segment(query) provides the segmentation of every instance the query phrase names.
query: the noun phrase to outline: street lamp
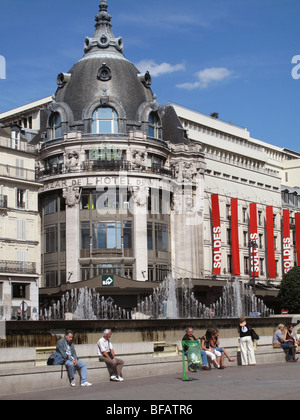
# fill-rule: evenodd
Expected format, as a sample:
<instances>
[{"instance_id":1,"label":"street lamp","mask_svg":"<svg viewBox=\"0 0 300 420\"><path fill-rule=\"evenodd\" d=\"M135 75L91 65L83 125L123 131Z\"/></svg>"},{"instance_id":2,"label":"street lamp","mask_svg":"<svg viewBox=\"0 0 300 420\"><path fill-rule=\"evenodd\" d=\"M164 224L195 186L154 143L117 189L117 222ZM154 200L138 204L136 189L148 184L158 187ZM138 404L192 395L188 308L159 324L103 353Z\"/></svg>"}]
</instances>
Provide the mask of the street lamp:
<instances>
[{"instance_id":1,"label":"street lamp","mask_svg":"<svg viewBox=\"0 0 300 420\"><path fill-rule=\"evenodd\" d=\"M255 257L255 249L259 248L258 247L258 245L255 240L250 240L249 244L250 248L250 256L252 263L252 280L253 292L255 296ZM250 270L250 277L251 275L251 268Z\"/></svg>"}]
</instances>

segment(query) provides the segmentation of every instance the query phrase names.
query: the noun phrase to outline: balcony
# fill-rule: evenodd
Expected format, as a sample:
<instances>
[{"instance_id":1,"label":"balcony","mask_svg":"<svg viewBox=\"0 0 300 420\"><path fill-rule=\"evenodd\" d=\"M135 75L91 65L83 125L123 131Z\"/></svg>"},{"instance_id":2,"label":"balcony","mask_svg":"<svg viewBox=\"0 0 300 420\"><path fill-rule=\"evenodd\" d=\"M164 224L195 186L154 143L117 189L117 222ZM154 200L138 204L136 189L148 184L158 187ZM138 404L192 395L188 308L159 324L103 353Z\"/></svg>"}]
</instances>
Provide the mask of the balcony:
<instances>
[{"instance_id":1,"label":"balcony","mask_svg":"<svg viewBox=\"0 0 300 420\"><path fill-rule=\"evenodd\" d=\"M1 260L0 261L0 273L19 274L24 274L28 275L31 274L36 274L36 263L32 262L13 261Z\"/></svg>"},{"instance_id":2,"label":"balcony","mask_svg":"<svg viewBox=\"0 0 300 420\"><path fill-rule=\"evenodd\" d=\"M12 166L10 165L0 164L0 176L22 180L27 181L35 181L35 171L30 169L27 169L23 167Z\"/></svg>"},{"instance_id":3,"label":"balcony","mask_svg":"<svg viewBox=\"0 0 300 420\"><path fill-rule=\"evenodd\" d=\"M36 172L36 179L40 180L47 177L73 173L90 172L96 172L96 173L108 171L115 172L122 171L147 173L160 175L172 178L173 174L171 170L166 169L160 165L154 164L150 167L142 166L138 168L131 164L131 162L125 161L103 160L95 161L89 160L82 163L81 167L79 167L73 170L71 169L66 170L64 165L59 165L55 166Z\"/></svg>"}]
</instances>

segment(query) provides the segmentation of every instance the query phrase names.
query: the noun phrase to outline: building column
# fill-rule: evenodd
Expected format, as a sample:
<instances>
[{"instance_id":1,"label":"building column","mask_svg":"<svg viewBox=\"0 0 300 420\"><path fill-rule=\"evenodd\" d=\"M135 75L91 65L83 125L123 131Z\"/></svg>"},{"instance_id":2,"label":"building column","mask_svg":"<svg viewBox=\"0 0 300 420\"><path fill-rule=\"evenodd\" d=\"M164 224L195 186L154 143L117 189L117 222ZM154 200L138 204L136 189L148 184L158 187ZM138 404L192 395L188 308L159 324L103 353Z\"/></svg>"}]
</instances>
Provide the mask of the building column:
<instances>
[{"instance_id":1,"label":"building column","mask_svg":"<svg viewBox=\"0 0 300 420\"><path fill-rule=\"evenodd\" d=\"M72 283L77 282L81 280L80 267L79 261L80 255L80 230L79 211L80 189L77 187L69 187L64 189L63 190L63 196L66 201L66 280Z\"/></svg>"},{"instance_id":2,"label":"building column","mask_svg":"<svg viewBox=\"0 0 300 420\"><path fill-rule=\"evenodd\" d=\"M134 255L135 259L134 274L134 279L138 281L148 281L148 257L147 234L147 201L149 193L149 188L141 187L133 187L133 192L132 196L130 200L130 206L131 210L134 215L134 226L133 230L134 244Z\"/></svg>"},{"instance_id":3,"label":"building column","mask_svg":"<svg viewBox=\"0 0 300 420\"><path fill-rule=\"evenodd\" d=\"M182 189L178 188L174 193L174 206L171 215L171 229L172 245L171 249L172 255L172 275L177 278L184 277L202 278L204 273L203 235L203 205L201 193L201 190L194 192L192 188Z\"/></svg>"}]
</instances>

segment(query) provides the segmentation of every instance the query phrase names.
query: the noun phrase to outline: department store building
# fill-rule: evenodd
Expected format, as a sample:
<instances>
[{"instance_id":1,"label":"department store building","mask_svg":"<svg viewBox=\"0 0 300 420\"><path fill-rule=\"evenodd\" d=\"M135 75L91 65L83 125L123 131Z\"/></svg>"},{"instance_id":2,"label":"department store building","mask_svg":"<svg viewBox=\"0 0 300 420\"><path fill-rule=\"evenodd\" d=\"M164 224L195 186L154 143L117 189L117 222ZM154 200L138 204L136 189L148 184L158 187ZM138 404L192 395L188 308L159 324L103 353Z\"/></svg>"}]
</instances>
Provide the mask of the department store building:
<instances>
[{"instance_id":1,"label":"department store building","mask_svg":"<svg viewBox=\"0 0 300 420\"><path fill-rule=\"evenodd\" d=\"M217 115L209 116L176 104L160 105L151 89L151 74L143 74L124 56L122 38L114 36L106 0L101 0L95 33L84 40L84 56L69 70L60 73L57 78L57 89L55 94L31 104L0 114L0 122L4 125L17 124L27 137L29 144L36 147L35 179L40 185L38 197L41 230L39 240L41 247L40 305L72 288L86 286L96 288L124 308L133 307L170 273L176 278L192 278L196 297L204 303L214 303L226 282L237 277L246 284L255 282L256 293L267 302L275 299L284 272L300 263L300 200L299 196L300 154L251 137L249 130L220 120ZM108 286L103 282L109 275L113 280Z\"/></svg>"}]
</instances>

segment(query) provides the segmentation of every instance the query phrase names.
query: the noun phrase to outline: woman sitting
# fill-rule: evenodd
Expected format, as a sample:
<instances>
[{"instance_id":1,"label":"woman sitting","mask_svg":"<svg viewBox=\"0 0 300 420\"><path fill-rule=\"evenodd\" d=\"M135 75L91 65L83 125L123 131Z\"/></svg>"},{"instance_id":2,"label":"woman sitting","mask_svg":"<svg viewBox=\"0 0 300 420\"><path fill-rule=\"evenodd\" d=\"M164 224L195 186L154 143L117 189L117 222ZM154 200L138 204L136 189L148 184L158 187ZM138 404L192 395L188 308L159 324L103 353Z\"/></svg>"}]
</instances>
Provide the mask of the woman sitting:
<instances>
[{"instance_id":1,"label":"woman sitting","mask_svg":"<svg viewBox=\"0 0 300 420\"><path fill-rule=\"evenodd\" d=\"M208 329L205 334L201 339L201 349L205 351L208 358L212 361L216 368L220 369L224 369L224 365L220 365L221 353L218 351L210 347L210 343L212 339L212 334L213 330L212 329Z\"/></svg>"}]
</instances>

